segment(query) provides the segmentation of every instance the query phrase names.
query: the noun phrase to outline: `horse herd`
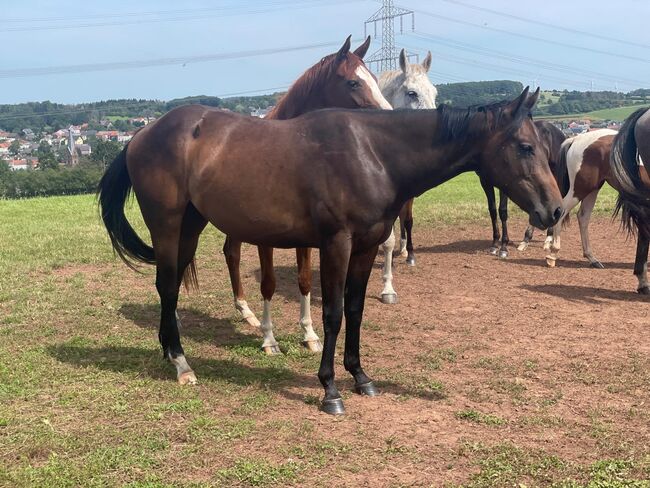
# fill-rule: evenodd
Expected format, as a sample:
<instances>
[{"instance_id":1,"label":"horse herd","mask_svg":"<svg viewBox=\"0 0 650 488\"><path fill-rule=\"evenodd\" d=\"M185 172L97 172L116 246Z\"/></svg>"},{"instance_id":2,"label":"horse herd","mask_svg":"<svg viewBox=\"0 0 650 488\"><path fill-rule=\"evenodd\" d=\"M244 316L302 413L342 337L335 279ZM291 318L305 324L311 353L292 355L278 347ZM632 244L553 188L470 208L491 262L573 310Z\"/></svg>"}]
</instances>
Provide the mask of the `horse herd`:
<instances>
[{"instance_id":1,"label":"horse herd","mask_svg":"<svg viewBox=\"0 0 650 488\"><path fill-rule=\"evenodd\" d=\"M346 319L344 365L355 381L355 392L372 396L378 392L360 362L360 329L368 280L380 243L384 249L382 302L395 303L397 296L392 284L393 224L400 217L400 253L414 266L412 204L415 197L461 173L475 170L487 195L493 226L493 253L507 257L507 198L511 199L529 215L530 228L519 250L525 249L534 227L549 230L547 263L554 266L560 247L561 221L580 200L579 221L585 255L594 266L601 264L591 254L586 226L599 188L606 180L620 192L618 206L630 231L637 227L639 236L635 269L641 293L650 294L646 266L650 231L650 181L641 161L650 161L650 112L641 109L627 120L617 137L613 131L594 131L566 141L562 133L549 123L532 120L531 113L540 92L526 89L515 99L462 110L435 103L437 92L426 76L431 63L430 52L422 64L409 64L402 51L399 71L385 73L377 80L362 62L371 38L352 52L349 36L340 50L307 69L264 120L197 105L178 107L139 131L107 169L98 187L101 215L116 253L132 268L139 262L156 265L156 285L161 304L159 337L164 357L174 364L180 384L196 383L196 376L186 360L179 336L180 320L176 311L180 284L197 284L194 257L200 234L209 222L226 234L224 249L237 309L249 324L261 327L266 354L280 353L273 331L270 305L275 289L272 248L296 248L301 301L299 322L303 332L303 345L312 351L323 351L318 376L326 392L320 410L332 414L344 413L344 405L334 382L334 351L344 315ZM258 245L264 306L261 323L247 304L239 270L242 241ZM324 342L315 334L310 313L311 248L319 248ZM153 246L140 239L125 217L124 205L131 191L135 192ZM499 213L503 226L502 237L497 226L494 187L501 189Z\"/></svg>"}]
</instances>

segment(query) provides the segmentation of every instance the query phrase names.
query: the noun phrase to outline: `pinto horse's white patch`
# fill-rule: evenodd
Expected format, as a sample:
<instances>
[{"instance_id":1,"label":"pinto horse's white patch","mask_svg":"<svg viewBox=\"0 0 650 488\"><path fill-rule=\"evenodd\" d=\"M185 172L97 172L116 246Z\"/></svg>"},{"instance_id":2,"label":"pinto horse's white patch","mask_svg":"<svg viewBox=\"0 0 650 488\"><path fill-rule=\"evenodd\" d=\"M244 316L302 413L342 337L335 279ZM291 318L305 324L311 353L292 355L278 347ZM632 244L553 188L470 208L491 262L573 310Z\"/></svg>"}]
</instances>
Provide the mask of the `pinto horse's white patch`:
<instances>
[{"instance_id":1,"label":"pinto horse's white patch","mask_svg":"<svg viewBox=\"0 0 650 488\"><path fill-rule=\"evenodd\" d=\"M392 110L392 107L385 98L381 92L377 83L375 79L369 71L363 66L359 66L355 71L356 75L367 84L371 91L373 97L378 104L382 109Z\"/></svg>"}]
</instances>

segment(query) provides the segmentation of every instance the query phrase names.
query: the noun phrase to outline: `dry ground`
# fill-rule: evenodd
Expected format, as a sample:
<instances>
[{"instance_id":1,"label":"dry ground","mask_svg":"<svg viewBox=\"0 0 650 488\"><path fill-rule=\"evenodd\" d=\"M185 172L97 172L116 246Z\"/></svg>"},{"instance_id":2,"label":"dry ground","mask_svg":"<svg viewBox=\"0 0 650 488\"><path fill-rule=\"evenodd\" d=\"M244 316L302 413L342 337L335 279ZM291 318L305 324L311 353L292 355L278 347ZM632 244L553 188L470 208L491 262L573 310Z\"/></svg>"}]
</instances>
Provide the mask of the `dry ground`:
<instances>
[{"instance_id":1,"label":"dry ground","mask_svg":"<svg viewBox=\"0 0 650 488\"><path fill-rule=\"evenodd\" d=\"M0 484L42 486L119 485L324 486L650 486L650 348L647 298L635 294L636 281L631 272L635 243L626 241L609 218L597 218L591 225L593 248L607 269L591 270L581 256L577 224L564 233L561 258L556 269L546 269L539 237L524 254L512 249L507 262L487 255L489 228L473 223L415 229L417 267L409 268L398 259L394 277L400 303L392 306L380 304L381 276L379 266L372 272L362 335L362 359L367 372L379 383L383 394L373 399L354 395L339 352L336 373L348 413L337 419L317 411L322 391L315 374L319 360L298 348L298 293L292 251L277 252L278 291L274 303L275 328L285 355L268 358L259 353L260 334L235 317L222 254L203 250L199 264L200 291L181 298L182 335L188 358L200 378L197 387L178 387L172 367L162 361L156 338L158 309L151 271L137 275L119 263L66 266L50 272L30 272L28 290L20 294L8 292L0 302L0 340ZM254 248L246 247L242 264L250 304L259 313L259 270ZM314 289L313 312L320 334L320 290ZM510 235L519 236L525 223L514 221Z\"/></svg>"}]
</instances>

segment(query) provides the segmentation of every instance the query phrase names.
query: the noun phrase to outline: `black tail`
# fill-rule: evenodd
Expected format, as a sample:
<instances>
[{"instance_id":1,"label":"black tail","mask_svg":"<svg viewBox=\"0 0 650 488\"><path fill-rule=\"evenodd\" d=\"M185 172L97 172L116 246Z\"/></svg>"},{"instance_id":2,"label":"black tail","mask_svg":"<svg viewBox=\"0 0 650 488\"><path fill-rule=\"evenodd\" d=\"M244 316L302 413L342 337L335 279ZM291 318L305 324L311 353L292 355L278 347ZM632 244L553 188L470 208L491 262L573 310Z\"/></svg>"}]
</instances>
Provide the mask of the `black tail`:
<instances>
[{"instance_id":1,"label":"black tail","mask_svg":"<svg viewBox=\"0 0 650 488\"><path fill-rule=\"evenodd\" d=\"M557 162L554 169L554 177L557 183L562 196L563 198L568 192L570 187L570 183L568 171L567 156L569 150L574 140L570 139L562 143L559 153L557 157ZM567 211L567 214L563 220L562 227L568 226L570 222L570 216Z\"/></svg>"},{"instance_id":2,"label":"black tail","mask_svg":"<svg viewBox=\"0 0 650 488\"><path fill-rule=\"evenodd\" d=\"M650 237L650 188L646 187L641 178L637 158L637 143L635 137L635 127L637 120L649 109L645 107L638 110L628 117L619 131L614 141L610 158L610 164L613 176L619 187L619 195L614 215L621 214L622 225L630 234L634 234L637 229L645 235Z\"/></svg>"},{"instance_id":3,"label":"black tail","mask_svg":"<svg viewBox=\"0 0 650 488\"><path fill-rule=\"evenodd\" d=\"M153 248L141 240L126 218L124 211L125 204L131 192L131 183L126 164L126 158L127 146L122 151L106 170L99 183L97 193L101 215L103 221L110 238L114 250L129 267L136 269L135 261L150 264L155 264L155 256Z\"/></svg>"}]
</instances>

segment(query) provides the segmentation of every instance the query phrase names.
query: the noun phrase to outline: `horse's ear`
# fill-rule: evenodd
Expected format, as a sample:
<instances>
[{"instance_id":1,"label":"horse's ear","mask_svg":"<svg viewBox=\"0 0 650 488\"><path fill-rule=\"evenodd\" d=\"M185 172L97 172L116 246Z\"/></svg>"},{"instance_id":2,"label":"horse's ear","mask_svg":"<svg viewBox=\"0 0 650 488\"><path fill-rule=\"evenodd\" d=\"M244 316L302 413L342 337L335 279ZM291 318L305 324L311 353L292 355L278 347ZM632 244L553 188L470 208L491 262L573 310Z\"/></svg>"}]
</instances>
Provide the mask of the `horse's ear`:
<instances>
[{"instance_id":1,"label":"horse's ear","mask_svg":"<svg viewBox=\"0 0 650 488\"><path fill-rule=\"evenodd\" d=\"M336 58L336 62L341 62L346 57L350 50L351 44L351 35L347 37L347 38L343 45L337 53Z\"/></svg>"},{"instance_id":2,"label":"horse's ear","mask_svg":"<svg viewBox=\"0 0 650 488\"><path fill-rule=\"evenodd\" d=\"M536 104L538 100L540 93L540 87L538 87L534 93L528 97L525 103L525 106L530 112Z\"/></svg>"},{"instance_id":3,"label":"horse's ear","mask_svg":"<svg viewBox=\"0 0 650 488\"><path fill-rule=\"evenodd\" d=\"M514 100L508 104L508 108L513 117L517 116L527 100L529 91L529 86L527 86L517 99Z\"/></svg>"},{"instance_id":4,"label":"horse's ear","mask_svg":"<svg viewBox=\"0 0 650 488\"><path fill-rule=\"evenodd\" d=\"M432 59L432 55L430 51L428 51L427 55L423 61L422 64L423 69L424 67L425 72L428 72L431 66Z\"/></svg>"},{"instance_id":5,"label":"horse's ear","mask_svg":"<svg viewBox=\"0 0 650 488\"><path fill-rule=\"evenodd\" d=\"M358 56L359 58L363 59L369 49L371 38L372 37L368 36L363 44L358 47L354 52L354 54Z\"/></svg>"},{"instance_id":6,"label":"horse's ear","mask_svg":"<svg viewBox=\"0 0 650 488\"><path fill-rule=\"evenodd\" d=\"M400 67L403 73L406 73L408 68L408 61L406 55L405 49L402 49L400 53L399 59Z\"/></svg>"}]
</instances>

